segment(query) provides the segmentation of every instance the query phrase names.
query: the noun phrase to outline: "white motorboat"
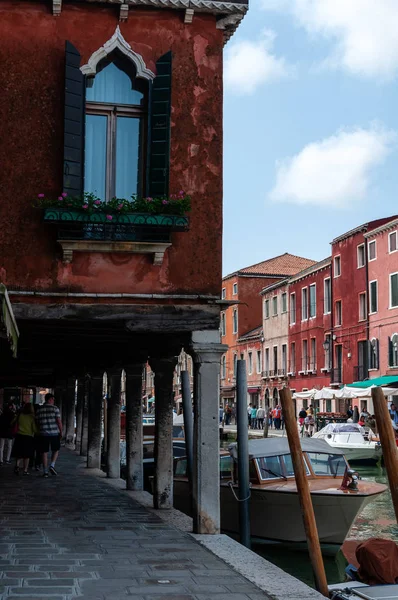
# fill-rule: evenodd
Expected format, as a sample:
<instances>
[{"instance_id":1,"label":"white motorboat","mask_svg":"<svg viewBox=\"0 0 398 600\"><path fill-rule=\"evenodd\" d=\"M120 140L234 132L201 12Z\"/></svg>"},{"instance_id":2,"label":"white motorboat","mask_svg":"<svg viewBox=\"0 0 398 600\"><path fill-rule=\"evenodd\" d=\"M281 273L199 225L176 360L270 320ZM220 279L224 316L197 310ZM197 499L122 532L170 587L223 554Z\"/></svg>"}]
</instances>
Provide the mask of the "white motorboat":
<instances>
[{"instance_id":1,"label":"white motorboat","mask_svg":"<svg viewBox=\"0 0 398 600\"><path fill-rule=\"evenodd\" d=\"M357 423L330 423L313 435L313 438L325 440L333 449L341 450L350 462L365 461L378 461L382 455L381 445L378 436L375 435L371 429L363 427Z\"/></svg>"},{"instance_id":2,"label":"white motorboat","mask_svg":"<svg viewBox=\"0 0 398 600\"><path fill-rule=\"evenodd\" d=\"M249 439L250 479L251 483L250 498L251 536L258 541L267 540L300 544L306 542L306 538L288 442L286 438ZM341 450L331 448L325 441L311 438L303 438L301 443L320 541L324 545L328 546L329 551L336 552L343 542L358 513L374 498L387 489L385 485L360 481L354 471L350 470ZM221 527L224 532L235 534L239 531L238 491L236 461L236 444L231 444L229 453L222 450L220 454L220 483ZM187 472L186 458L180 458L175 460L174 477L174 507L189 515L191 510Z\"/></svg>"}]
</instances>

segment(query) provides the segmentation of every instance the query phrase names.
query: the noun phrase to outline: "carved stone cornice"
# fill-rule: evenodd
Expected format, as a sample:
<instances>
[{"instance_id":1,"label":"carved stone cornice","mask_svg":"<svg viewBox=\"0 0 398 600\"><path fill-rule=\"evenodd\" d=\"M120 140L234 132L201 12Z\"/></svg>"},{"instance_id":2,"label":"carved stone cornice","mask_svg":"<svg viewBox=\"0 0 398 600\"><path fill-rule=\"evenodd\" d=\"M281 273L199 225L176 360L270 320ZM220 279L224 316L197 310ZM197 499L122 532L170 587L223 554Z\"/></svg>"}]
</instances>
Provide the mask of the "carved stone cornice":
<instances>
[{"instance_id":1,"label":"carved stone cornice","mask_svg":"<svg viewBox=\"0 0 398 600\"><path fill-rule=\"evenodd\" d=\"M225 43L232 36L248 9L248 0L234 1L210 0L85 0L88 2L92 2L108 4L115 4L120 6L120 21L127 21L129 7L146 7L165 9L172 9L188 11L184 16L189 18L185 23L191 23L190 19L194 13L190 11L208 13L226 17L230 15L241 17L231 22L224 28L224 37ZM61 14L62 4L62 0L53 0L53 15L57 16Z\"/></svg>"}]
</instances>

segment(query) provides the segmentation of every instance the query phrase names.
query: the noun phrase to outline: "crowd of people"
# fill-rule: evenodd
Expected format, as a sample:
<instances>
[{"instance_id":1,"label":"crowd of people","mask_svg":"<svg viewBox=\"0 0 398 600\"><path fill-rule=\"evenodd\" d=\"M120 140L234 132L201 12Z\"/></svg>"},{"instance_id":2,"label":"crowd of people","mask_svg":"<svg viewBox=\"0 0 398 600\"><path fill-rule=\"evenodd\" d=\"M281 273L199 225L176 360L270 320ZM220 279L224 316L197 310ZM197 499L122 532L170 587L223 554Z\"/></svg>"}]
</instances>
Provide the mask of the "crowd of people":
<instances>
[{"instance_id":1,"label":"crowd of people","mask_svg":"<svg viewBox=\"0 0 398 600\"><path fill-rule=\"evenodd\" d=\"M7 404L0 415L0 467L13 464L11 458L15 459L14 473L18 475L22 472L25 476L30 474L29 469L34 467L38 472L43 471L43 476L48 478L50 473L57 476L56 463L60 448L60 443L62 436L62 425L59 408L54 404L55 399L53 394L49 393L45 395L45 401L42 405L25 402L18 410L13 401ZM49 465L49 453L51 449L51 456Z\"/></svg>"}]
</instances>

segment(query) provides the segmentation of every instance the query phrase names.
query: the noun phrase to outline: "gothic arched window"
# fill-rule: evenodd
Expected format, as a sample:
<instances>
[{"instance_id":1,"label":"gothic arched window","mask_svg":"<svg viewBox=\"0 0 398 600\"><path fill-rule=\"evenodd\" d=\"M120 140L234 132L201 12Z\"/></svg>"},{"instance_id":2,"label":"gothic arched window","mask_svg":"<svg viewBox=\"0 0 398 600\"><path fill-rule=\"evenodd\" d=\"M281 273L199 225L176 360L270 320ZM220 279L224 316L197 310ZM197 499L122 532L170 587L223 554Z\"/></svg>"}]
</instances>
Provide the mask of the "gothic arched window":
<instances>
[{"instance_id":1,"label":"gothic arched window","mask_svg":"<svg viewBox=\"0 0 398 600\"><path fill-rule=\"evenodd\" d=\"M143 189L144 135L147 111L148 81L137 78L134 65L129 61L121 58L115 53L101 62L94 78L87 78L86 102L85 149L85 191L95 193L101 200L108 201L114 197L121 198L130 198L132 194L141 194Z\"/></svg>"}]
</instances>

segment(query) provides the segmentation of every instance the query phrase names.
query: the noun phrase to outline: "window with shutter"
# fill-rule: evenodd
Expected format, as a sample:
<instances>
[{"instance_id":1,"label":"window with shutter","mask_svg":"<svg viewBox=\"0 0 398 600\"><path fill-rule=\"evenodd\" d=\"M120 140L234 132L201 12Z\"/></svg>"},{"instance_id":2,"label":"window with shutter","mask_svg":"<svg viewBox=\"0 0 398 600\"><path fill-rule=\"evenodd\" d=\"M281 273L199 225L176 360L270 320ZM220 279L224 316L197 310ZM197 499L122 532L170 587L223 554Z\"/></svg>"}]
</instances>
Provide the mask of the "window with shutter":
<instances>
[{"instance_id":1,"label":"window with shutter","mask_svg":"<svg viewBox=\"0 0 398 600\"><path fill-rule=\"evenodd\" d=\"M102 200L108 201L115 197L120 198L131 198L132 195L143 195L144 133L147 109L148 91L148 81L136 77L136 70L133 63L117 53L112 53L98 65L96 77L87 79L86 103L85 152L85 191L96 195Z\"/></svg>"},{"instance_id":2,"label":"window with shutter","mask_svg":"<svg viewBox=\"0 0 398 600\"><path fill-rule=\"evenodd\" d=\"M398 333L394 333L391 338L387 338L389 339L389 366L394 368L398 366Z\"/></svg>"}]
</instances>

